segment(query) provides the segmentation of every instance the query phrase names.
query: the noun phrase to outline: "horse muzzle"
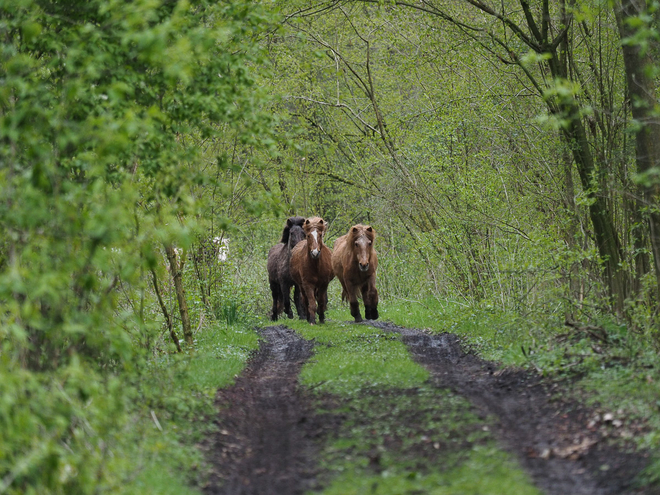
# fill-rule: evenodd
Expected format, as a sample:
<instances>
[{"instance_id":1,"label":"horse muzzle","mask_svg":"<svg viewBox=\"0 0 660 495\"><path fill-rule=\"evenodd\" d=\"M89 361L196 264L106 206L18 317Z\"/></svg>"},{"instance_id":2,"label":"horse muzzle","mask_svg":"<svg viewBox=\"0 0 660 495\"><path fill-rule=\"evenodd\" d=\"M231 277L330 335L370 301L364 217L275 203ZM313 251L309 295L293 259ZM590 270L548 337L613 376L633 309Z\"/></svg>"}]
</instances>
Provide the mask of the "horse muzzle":
<instances>
[{"instance_id":1,"label":"horse muzzle","mask_svg":"<svg viewBox=\"0 0 660 495\"><path fill-rule=\"evenodd\" d=\"M365 272L368 271L369 267L369 263L364 264L364 265L361 263L359 263L359 269L361 272Z\"/></svg>"},{"instance_id":2,"label":"horse muzzle","mask_svg":"<svg viewBox=\"0 0 660 495\"><path fill-rule=\"evenodd\" d=\"M310 251L310 254L313 259L318 259L320 256L320 250L315 249L315 250Z\"/></svg>"}]
</instances>

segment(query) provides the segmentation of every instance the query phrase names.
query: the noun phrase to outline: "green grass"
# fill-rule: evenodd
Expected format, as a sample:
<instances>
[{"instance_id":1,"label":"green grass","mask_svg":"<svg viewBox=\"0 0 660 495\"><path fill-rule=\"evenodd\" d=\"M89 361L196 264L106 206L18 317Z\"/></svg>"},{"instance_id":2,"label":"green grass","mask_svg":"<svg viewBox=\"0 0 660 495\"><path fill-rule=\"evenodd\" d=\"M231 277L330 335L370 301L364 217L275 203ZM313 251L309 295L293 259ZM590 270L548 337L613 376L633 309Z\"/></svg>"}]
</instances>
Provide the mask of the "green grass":
<instances>
[{"instance_id":1,"label":"green grass","mask_svg":"<svg viewBox=\"0 0 660 495\"><path fill-rule=\"evenodd\" d=\"M507 365L523 365L527 360L520 347L533 342L533 337L527 332L529 328L514 315L495 309L491 306L480 308L471 307L461 301L449 300L442 301L434 298L428 298L420 301L402 300L393 300L379 306L380 318L410 328L426 329L435 333L449 332L461 336L465 344L477 352L485 359L501 362Z\"/></svg>"},{"instance_id":2,"label":"green grass","mask_svg":"<svg viewBox=\"0 0 660 495\"><path fill-rule=\"evenodd\" d=\"M660 485L660 361L657 354L640 335L628 330L626 325L605 318L588 322L592 327L601 327L607 336L607 342L603 342L586 333L564 326L562 321L539 321L487 307L469 307L461 302L430 299L421 301L389 301L378 308L382 318L403 326L430 330L435 333L452 332L462 337L465 345L478 353L482 358L498 362L506 366L523 366L552 378L564 380L563 396L572 395L574 399L591 407L601 414L610 413L624 424L619 427L601 425L612 441L633 440L638 447L648 450L654 459L642 477L642 483L653 482Z\"/></svg>"},{"instance_id":3,"label":"green grass","mask_svg":"<svg viewBox=\"0 0 660 495\"><path fill-rule=\"evenodd\" d=\"M314 355L303 368L300 379L302 383L321 391L350 394L368 386L411 387L423 384L429 376L425 369L412 361L405 346L395 335L367 326L342 322L329 323L312 326L304 322L297 322L290 325L299 331L304 338L317 342Z\"/></svg>"},{"instance_id":4,"label":"green grass","mask_svg":"<svg viewBox=\"0 0 660 495\"><path fill-rule=\"evenodd\" d=\"M164 456L156 463L150 463L149 467L143 471L137 479L126 487L125 494L146 495L198 495L202 492L187 485L185 480L175 465Z\"/></svg>"},{"instance_id":5,"label":"green grass","mask_svg":"<svg viewBox=\"0 0 660 495\"><path fill-rule=\"evenodd\" d=\"M428 385L429 374L424 368L414 362L398 336L366 325L353 324L347 308L339 307L328 314L333 317L324 325L311 326L305 321L288 320L284 323L297 330L304 338L316 341L315 354L304 366L301 373L301 383L311 388L318 396L317 410L322 414L339 414L342 419L339 431L323 446L322 463L329 472L323 495L426 493L431 494L538 494L526 475L508 454L498 449L483 420L476 416L469 403L449 391ZM409 306L397 323L425 328L435 320ZM403 306L383 305L383 316L394 314L404 312Z\"/></svg>"},{"instance_id":6,"label":"green grass","mask_svg":"<svg viewBox=\"0 0 660 495\"><path fill-rule=\"evenodd\" d=\"M125 443L133 442L134 448L126 447L124 459L116 461L131 464L134 474L131 480L122 482L120 492L129 495L200 495L201 491L194 487L204 469L204 459L194 444L209 434L213 426L213 416L216 412L213 405L213 400L218 389L232 384L236 375L241 372L252 350L258 348L258 335L245 324L228 325L224 323L216 323L197 334L194 351L190 353L161 355L151 361L139 398L139 407Z\"/></svg>"},{"instance_id":7,"label":"green grass","mask_svg":"<svg viewBox=\"0 0 660 495\"><path fill-rule=\"evenodd\" d=\"M225 387L233 383L234 376L238 374L243 369L251 351L258 347L258 335L252 330L243 325L230 325L219 323L198 335L196 339L195 352L189 355L184 355L177 364L181 372L177 378L179 386L205 391L214 394L217 389Z\"/></svg>"},{"instance_id":8,"label":"green grass","mask_svg":"<svg viewBox=\"0 0 660 495\"><path fill-rule=\"evenodd\" d=\"M323 491L323 495L361 495L365 494L386 495L416 494L433 495L500 495L505 494L528 495L541 495L540 491L531 485L526 474L518 468L510 457L494 447L490 446L476 446L468 452L462 463L455 468L442 472L437 471L425 473L412 470L386 470L379 474L365 474L364 470L354 467L349 467L339 475L327 489Z\"/></svg>"}]
</instances>

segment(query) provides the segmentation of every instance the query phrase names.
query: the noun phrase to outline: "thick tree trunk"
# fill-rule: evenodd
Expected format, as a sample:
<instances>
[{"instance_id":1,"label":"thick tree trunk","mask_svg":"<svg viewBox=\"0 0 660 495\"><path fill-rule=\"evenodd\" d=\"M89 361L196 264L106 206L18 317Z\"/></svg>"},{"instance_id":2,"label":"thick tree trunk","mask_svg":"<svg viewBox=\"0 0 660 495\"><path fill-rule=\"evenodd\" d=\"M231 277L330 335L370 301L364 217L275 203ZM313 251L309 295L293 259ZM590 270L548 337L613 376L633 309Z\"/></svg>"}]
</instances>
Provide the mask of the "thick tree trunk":
<instances>
[{"instance_id":1,"label":"thick tree trunk","mask_svg":"<svg viewBox=\"0 0 660 495\"><path fill-rule=\"evenodd\" d=\"M654 64L649 50L644 51L639 44L622 43L622 48L628 91L631 101L631 114L638 127L635 133L636 145L636 160L638 172L645 173L660 165L660 124L655 107L656 103L654 79L649 75L649 68ZM660 214L657 207L660 194L660 183L642 185L642 198L648 213L646 215L658 289L658 296L660 299ZM646 0L621 0L614 6L620 36L622 40L636 35L636 30L626 23L626 18L649 14Z\"/></svg>"},{"instance_id":2,"label":"thick tree trunk","mask_svg":"<svg viewBox=\"0 0 660 495\"><path fill-rule=\"evenodd\" d=\"M193 338L190 320L185 294L182 277L183 259L181 263L178 262L176 252L174 248L171 244L166 244L165 248L170 267L170 272L173 278L183 330L184 338L187 344L192 346L193 342Z\"/></svg>"}]
</instances>

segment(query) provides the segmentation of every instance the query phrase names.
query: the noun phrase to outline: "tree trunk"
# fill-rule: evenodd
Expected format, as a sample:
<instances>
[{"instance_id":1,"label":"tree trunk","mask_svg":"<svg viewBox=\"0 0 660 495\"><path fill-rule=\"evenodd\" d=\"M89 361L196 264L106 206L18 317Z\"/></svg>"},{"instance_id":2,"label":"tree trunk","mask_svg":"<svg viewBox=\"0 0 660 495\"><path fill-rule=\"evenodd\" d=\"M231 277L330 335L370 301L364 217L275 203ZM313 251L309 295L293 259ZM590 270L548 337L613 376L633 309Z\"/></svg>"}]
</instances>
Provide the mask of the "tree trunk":
<instances>
[{"instance_id":1,"label":"tree trunk","mask_svg":"<svg viewBox=\"0 0 660 495\"><path fill-rule=\"evenodd\" d=\"M644 174L657 167L660 162L660 127L654 107L656 103L654 80L648 72L653 63L650 50L644 51L640 44L623 43L622 48L628 91L631 101L631 110L632 116L637 125L635 133L636 145L636 161L638 173ZM646 214L656 276L658 295L660 299L660 214L657 208L660 186L653 178L653 183L646 183L641 186L642 197L648 213ZM636 34L636 30L625 22L627 18L648 14L647 2L643 0L620 0L615 6L615 13L620 36L622 40Z\"/></svg>"},{"instance_id":2,"label":"tree trunk","mask_svg":"<svg viewBox=\"0 0 660 495\"><path fill-rule=\"evenodd\" d=\"M621 266L622 257L619 239L612 215L607 203L607 198L603 191L599 193L594 192L594 187L599 185L597 178L595 165L584 124L580 115L580 106L574 96L547 100L549 110L557 114L567 122L562 128L563 135L571 149L583 189L588 192L588 197L592 200L589 209L590 218L593 226L596 243L600 256L604 263L606 282L615 310L619 314L623 312L624 302L628 295L625 272ZM567 79L566 69L557 56L556 52L552 52L548 65L554 78Z\"/></svg>"},{"instance_id":3,"label":"tree trunk","mask_svg":"<svg viewBox=\"0 0 660 495\"><path fill-rule=\"evenodd\" d=\"M182 270L184 262L184 258L180 263L178 262L176 252L174 248L171 244L165 244L165 248L170 267L170 271L173 279L181 318L184 337L185 340L188 345L192 346L193 342L193 338L189 314L185 294L182 277Z\"/></svg>"},{"instance_id":4,"label":"tree trunk","mask_svg":"<svg viewBox=\"0 0 660 495\"><path fill-rule=\"evenodd\" d=\"M584 127L578 113L578 106L573 103L563 103L559 105L569 118L569 123L563 130L565 138L571 146L583 189L589 191L588 195L592 201L589 207L590 218L593 226L596 243L600 256L604 263L606 281L616 312L620 314L623 310L625 300L628 295L625 273L621 266L621 255L618 234L604 195L593 192L595 173L595 167Z\"/></svg>"},{"instance_id":5,"label":"tree trunk","mask_svg":"<svg viewBox=\"0 0 660 495\"><path fill-rule=\"evenodd\" d=\"M179 340L174 329L172 319L162 298L158 283L158 279L155 270L151 267L152 280L153 286L155 291L170 333L170 335L177 349L177 352L182 352L180 345Z\"/></svg>"}]
</instances>

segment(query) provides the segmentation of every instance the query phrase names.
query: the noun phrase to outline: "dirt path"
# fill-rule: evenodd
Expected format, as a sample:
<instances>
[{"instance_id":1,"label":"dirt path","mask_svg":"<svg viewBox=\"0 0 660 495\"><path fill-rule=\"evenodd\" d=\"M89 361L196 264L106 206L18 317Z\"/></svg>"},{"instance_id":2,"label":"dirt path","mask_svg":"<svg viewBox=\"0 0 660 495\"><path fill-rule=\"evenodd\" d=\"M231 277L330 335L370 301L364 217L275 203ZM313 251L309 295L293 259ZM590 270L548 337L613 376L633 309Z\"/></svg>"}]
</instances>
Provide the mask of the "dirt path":
<instances>
[{"instance_id":1,"label":"dirt path","mask_svg":"<svg viewBox=\"0 0 660 495\"><path fill-rule=\"evenodd\" d=\"M314 441L316 426L309 420L313 418L309 402L297 388L297 377L304 362L311 356L313 344L296 335L294 331L281 326L273 326L260 330L263 341L258 353L251 359L248 367L232 387L218 392L217 403L222 410L218 421L219 431L208 447L214 470L209 484L204 491L208 494L239 495L297 495L314 488L317 467L315 463L317 448Z\"/></svg>"},{"instance_id":2,"label":"dirt path","mask_svg":"<svg viewBox=\"0 0 660 495\"><path fill-rule=\"evenodd\" d=\"M491 425L493 432L504 448L514 454L539 488L548 495L579 495L650 494L658 492L632 490L631 481L647 462L642 455L622 452L608 444L598 433L587 428L589 412L567 401L551 399L559 392L532 374L520 371L499 371L490 363L462 352L458 338L452 334L431 335L381 322L370 322L373 326L385 331L399 333L416 361L430 370L435 386L449 389L467 399ZM219 432L209 443L210 457L215 469L206 493L229 495L295 495L320 488L318 480L325 478L316 464L322 438L337 425L323 423L333 419L328 415L315 415L308 394L297 386L297 378L303 364L313 353L313 345L282 325L261 329L263 341L259 351L233 387L219 391L217 400L220 407Z\"/></svg>"},{"instance_id":3,"label":"dirt path","mask_svg":"<svg viewBox=\"0 0 660 495\"><path fill-rule=\"evenodd\" d=\"M623 453L607 443L598 432L587 428L590 416L588 411L571 402L550 400L559 391L542 382L538 376L522 371L497 371L493 364L462 352L458 338L451 334L431 335L382 322L371 322L373 327L399 333L415 359L430 370L437 385L448 388L469 400L483 415L495 417L494 432L506 449L513 453L532 478L536 486L549 495L601 495L642 493L631 488L632 479L648 462L642 455Z\"/></svg>"}]
</instances>

